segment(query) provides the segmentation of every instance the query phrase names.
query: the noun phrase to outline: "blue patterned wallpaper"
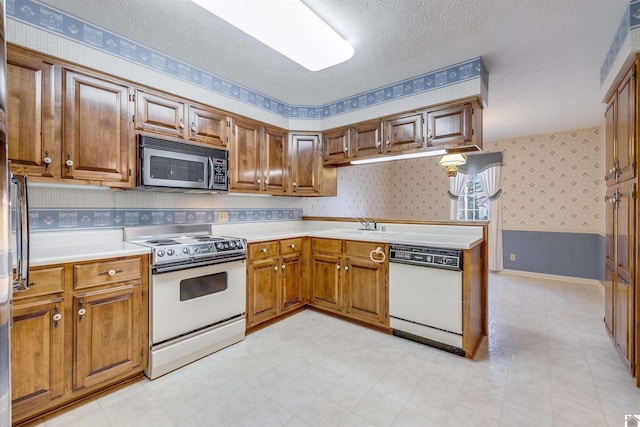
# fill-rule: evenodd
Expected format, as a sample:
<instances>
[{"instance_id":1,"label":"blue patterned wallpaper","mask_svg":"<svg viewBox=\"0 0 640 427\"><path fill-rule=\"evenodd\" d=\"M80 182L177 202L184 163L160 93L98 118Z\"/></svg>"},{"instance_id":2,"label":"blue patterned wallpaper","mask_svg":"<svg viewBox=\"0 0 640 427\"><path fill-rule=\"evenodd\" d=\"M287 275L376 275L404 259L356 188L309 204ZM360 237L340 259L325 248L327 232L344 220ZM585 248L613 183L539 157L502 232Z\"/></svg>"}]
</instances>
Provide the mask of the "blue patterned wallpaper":
<instances>
[{"instance_id":1,"label":"blue patterned wallpaper","mask_svg":"<svg viewBox=\"0 0 640 427\"><path fill-rule=\"evenodd\" d=\"M602 66L600 72L600 84L602 85L608 74L610 72L614 62L627 36L632 29L640 28L640 0L631 0L629 8L625 12Z\"/></svg>"},{"instance_id":2,"label":"blue patterned wallpaper","mask_svg":"<svg viewBox=\"0 0 640 427\"><path fill-rule=\"evenodd\" d=\"M287 118L306 119L322 119L448 86L479 77L486 83L488 74L480 57L472 59L421 75L320 106L289 105L255 91L202 70L152 49L58 10L32 0L6 0L7 18L32 26L115 56L163 73L219 94Z\"/></svg>"},{"instance_id":3,"label":"blue patterned wallpaper","mask_svg":"<svg viewBox=\"0 0 640 427\"><path fill-rule=\"evenodd\" d=\"M282 221L293 221L302 219L302 209L142 209L63 209L29 208L29 224L31 232L58 230L110 228L121 228L127 226L162 225L171 224L223 223L218 221L218 213L228 213L228 219L225 223L236 223Z\"/></svg>"}]
</instances>

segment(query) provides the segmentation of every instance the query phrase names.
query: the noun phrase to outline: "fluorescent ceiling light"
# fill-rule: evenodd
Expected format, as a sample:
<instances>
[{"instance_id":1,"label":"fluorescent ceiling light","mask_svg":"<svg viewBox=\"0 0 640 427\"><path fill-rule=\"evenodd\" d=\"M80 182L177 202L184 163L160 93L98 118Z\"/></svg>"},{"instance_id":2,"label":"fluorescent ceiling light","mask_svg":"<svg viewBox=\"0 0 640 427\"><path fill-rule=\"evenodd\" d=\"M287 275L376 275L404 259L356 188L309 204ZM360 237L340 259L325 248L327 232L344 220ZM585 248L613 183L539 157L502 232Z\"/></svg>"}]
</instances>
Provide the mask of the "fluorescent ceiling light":
<instances>
[{"instance_id":1,"label":"fluorescent ceiling light","mask_svg":"<svg viewBox=\"0 0 640 427\"><path fill-rule=\"evenodd\" d=\"M356 165L382 162L399 160L426 157L445 155L447 151L443 149L442 150L426 151L414 153L397 155L358 160L354 160L350 162L352 165Z\"/></svg>"},{"instance_id":2,"label":"fluorescent ceiling light","mask_svg":"<svg viewBox=\"0 0 640 427\"><path fill-rule=\"evenodd\" d=\"M354 53L353 47L349 44L305 5L299 0L279 0L275 1L259 0L191 0L197 4L231 24L311 71L317 71L343 62L351 58Z\"/></svg>"}]
</instances>

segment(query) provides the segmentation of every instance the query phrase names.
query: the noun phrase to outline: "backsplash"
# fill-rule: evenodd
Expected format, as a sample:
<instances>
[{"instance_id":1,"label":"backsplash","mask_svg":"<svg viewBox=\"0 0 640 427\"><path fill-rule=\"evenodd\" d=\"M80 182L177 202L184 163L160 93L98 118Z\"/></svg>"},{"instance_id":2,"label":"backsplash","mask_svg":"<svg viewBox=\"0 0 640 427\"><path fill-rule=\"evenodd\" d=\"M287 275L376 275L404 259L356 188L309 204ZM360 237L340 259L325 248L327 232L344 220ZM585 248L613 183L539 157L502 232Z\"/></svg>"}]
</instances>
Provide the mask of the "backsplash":
<instances>
[{"instance_id":1,"label":"backsplash","mask_svg":"<svg viewBox=\"0 0 640 427\"><path fill-rule=\"evenodd\" d=\"M39 231L106 228L118 228L128 226L206 223L239 223L300 220L302 216L301 200L281 197L260 197L241 195L169 193L132 191L81 189L83 188L45 187L31 186L29 190L30 209L29 213L30 229L35 232Z\"/></svg>"}]
</instances>

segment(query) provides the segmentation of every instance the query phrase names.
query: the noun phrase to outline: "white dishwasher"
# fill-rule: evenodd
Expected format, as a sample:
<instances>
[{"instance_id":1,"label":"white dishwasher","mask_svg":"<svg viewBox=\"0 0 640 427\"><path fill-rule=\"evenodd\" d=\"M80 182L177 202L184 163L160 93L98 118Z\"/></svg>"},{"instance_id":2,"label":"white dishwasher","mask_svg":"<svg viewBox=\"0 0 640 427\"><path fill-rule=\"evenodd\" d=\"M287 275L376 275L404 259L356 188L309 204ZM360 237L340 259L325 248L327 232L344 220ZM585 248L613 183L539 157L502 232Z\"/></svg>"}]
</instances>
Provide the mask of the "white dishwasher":
<instances>
[{"instance_id":1,"label":"white dishwasher","mask_svg":"<svg viewBox=\"0 0 640 427\"><path fill-rule=\"evenodd\" d=\"M396 244L389 244L389 303L390 325L395 335L448 351L462 356L466 355L463 349L463 268L462 250L437 248Z\"/></svg>"}]
</instances>

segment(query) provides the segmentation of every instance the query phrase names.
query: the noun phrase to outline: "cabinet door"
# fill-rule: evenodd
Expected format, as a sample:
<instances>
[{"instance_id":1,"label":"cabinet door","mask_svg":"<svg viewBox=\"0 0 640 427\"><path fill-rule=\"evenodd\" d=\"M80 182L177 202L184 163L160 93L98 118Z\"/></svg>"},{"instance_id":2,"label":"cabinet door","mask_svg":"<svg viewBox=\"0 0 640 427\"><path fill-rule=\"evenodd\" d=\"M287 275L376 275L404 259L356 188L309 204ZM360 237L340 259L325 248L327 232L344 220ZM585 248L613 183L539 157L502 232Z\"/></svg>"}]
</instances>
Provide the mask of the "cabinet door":
<instances>
[{"instance_id":1,"label":"cabinet door","mask_svg":"<svg viewBox=\"0 0 640 427\"><path fill-rule=\"evenodd\" d=\"M334 164L344 162L350 157L350 128L343 128L324 133L323 156L323 164Z\"/></svg>"},{"instance_id":2,"label":"cabinet door","mask_svg":"<svg viewBox=\"0 0 640 427\"><path fill-rule=\"evenodd\" d=\"M295 255L293 256L283 257L281 260L281 280L280 291L279 312L285 312L299 307L304 304L303 291L303 280L302 255Z\"/></svg>"},{"instance_id":3,"label":"cabinet door","mask_svg":"<svg viewBox=\"0 0 640 427\"><path fill-rule=\"evenodd\" d=\"M248 274L247 281L248 285L247 296L247 327L253 326L277 316L277 299L278 273L280 268L278 258L268 258L262 260L250 262L248 266Z\"/></svg>"},{"instance_id":4,"label":"cabinet door","mask_svg":"<svg viewBox=\"0 0 640 427\"><path fill-rule=\"evenodd\" d=\"M424 117L423 113L413 113L399 116L393 118L385 121L384 130L384 151L395 152L423 148L423 129Z\"/></svg>"},{"instance_id":5,"label":"cabinet door","mask_svg":"<svg viewBox=\"0 0 640 427\"><path fill-rule=\"evenodd\" d=\"M609 333L613 336L614 332L614 300L615 278L615 265L607 260L605 264L605 276L604 280L605 302L605 312L604 319L605 325Z\"/></svg>"},{"instance_id":6,"label":"cabinet door","mask_svg":"<svg viewBox=\"0 0 640 427\"><path fill-rule=\"evenodd\" d=\"M612 188L606 192L605 201L605 254L606 260L615 266L616 261L615 258L616 244L615 237L617 232L616 229L617 216L616 189Z\"/></svg>"},{"instance_id":7,"label":"cabinet door","mask_svg":"<svg viewBox=\"0 0 640 427\"><path fill-rule=\"evenodd\" d=\"M312 305L334 311L342 311L343 303L343 299L341 286L342 268L341 257L324 254L313 254L311 257L311 290L310 301Z\"/></svg>"},{"instance_id":8,"label":"cabinet door","mask_svg":"<svg viewBox=\"0 0 640 427\"><path fill-rule=\"evenodd\" d=\"M360 320L380 325L386 324L386 288L386 268L384 263L380 264L365 258L347 257L345 261L345 310L348 315Z\"/></svg>"},{"instance_id":9,"label":"cabinet door","mask_svg":"<svg viewBox=\"0 0 640 427\"><path fill-rule=\"evenodd\" d=\"M382 148L382 123L379 121L374 121L372 122L360 123L355 125L352 129L351 142L351 148L353 157L364 157L376 155L380 153Z\"/></svg>"},{"instance_id":10,"label":"cabinet door","mask_svg":"<svg viewBox=\"0 0 640 427\"><path fill-rule=\"evenodd\" d=\"M63 110L64 118L62 146L63 162L73 162L62 168L62 177L100 181L113 186L127 187L135 185L135 178L130 173L129 159L134 147L134 143L130 130L128 107L129 88L125 85L69 70L64 70L64 84Z\"/></svg>"},{"instance_id":11,"label":"cabinet door","mask_svg":"<svg viewBox=\"0 0 640 427\"><path fill-rule=\"evenodd\" d=\"M228 140L227 131L228 133L228 117L223 113L213 109L205 108L201 108L194 106L188 106L189 128L189 140L192 141L211 145L215 146L226 147Z\"/></svg>"},{"instance_id":12,"label":"cabinet door","mask_svg":"<svg viewBox=\"0 0 640 427\"><path fill-rule=\"evenodd\" d=\"M134 121L136 129L182 138L185 132L185 104L178 99L169 96L150 93L136 89L135 94L135 98L136 112Z\"/></svg>"},{"instance_id":13,"label":"cabinet door","mask_svg":"<svg viewBox=\"0 0 640 427\"><path fill-rule=\"evenodd\" d=\"M115 376L126 374L139 368L143 357L144 339L142 324L142 286L139 283L74 295L73 301L74 325L73 390L89 387L109 381Z\"/></svg>"},{"instance_id":14,"label":"cabinet door","mask_svg":"<svg viewBox=\"0 0 640 427\"><path fill-rule=\"evenodd\" d=\"M12 172L34 176L60 177L60 152L54 137L54 107L55 103L54 88L54 66L30 55L9 49L7 60L7 97L8 157L11 161L11 168Z\"/></svg>"},{"instance_id":15,"label":"cabinet door","mask_svg":"<svg viewBox=\"0 0 640 427\"><path fill-rule=\"evenodd\" d=\"M635 177L635 131L636 127L635 116L635 104L636 100L635 95L635 80L634 78L635 68L632 68L619 86L617 94L617 102L615 139L616 143L615 153L616 159L618 178L619 183Z\"/></svg>"},{"instance_id":16,"label":"cabinet door","mask_svg":"<svg viewBox=\"0 0 640 427\"><path fill-rule=\"evenodd\" d=\"M260 190L262 181L260 135L261 127L260 123L248 120L236 119L232 119L232 128L231 143L229 148L230 168L229 172L231 181L230 186L232 190L249 190L256 191Z\"/></svg>"},{"instance_id":17,"label":"cabinet door","mask_svg":"<svg viewBox=\"0 0 640 427\"><path fill-rule=\"evenodd\" d=\"M607 105L605 115L605 180L608 186L616 183L615 159L615 149L616 145L615 141L616 137L615 133L616 127L616 121L617 97L614 95L611 100Z\"/></svg>"},{"instance_id":18,"label":"cabinet door","mask_svg":"<svg viewBox=\"0 0 640 427\"><path fill-rule=\"evenodd\" d=\"M64 354L65 350L64 339L64 317L57 320L54 316L63 314L62 298L54 298L36 302L16 304L13 308L13 326L11 330L11 394L13 406L13 416L14 420L23 418L31 412L35 412L50 401L62 395L64 388Z\"/></svg>"},{"instance_id":19,"label":"cabinet door","mask_svg":"<svg viewBox=\"0 0 640 427\"><path fill-rule=\"evenodd\" d=\"M626 183L621 185L618 190L617 219L615 227L616 254L617 268L618 275L631 284L633 278L635 247L635 229L636 213L635 184Z\"/></svg>"},{"instance_id":20,"label":"cabinet door","mask_svg":"<svg viewBox=\"0 0 640 427\"><path fill-rule=\"evenodd\" d=\"M266 191L273 194L281 195L287 192L287 168L288 164L287 153L287 132L281 129L265 127L263 137L264 144L263 147L264 156L262 160L262 170L263 174L262 179L263 184L262 188Z\"/></svg>"},{"instance_id":21,"label":"cabinet door","mask_svg":"<svg viewBox=\"0 0 640 427\"><path fill-rule=\"evenodd\" d=\"M320 173L323 166L320 160L320 136L317 134L292 134L290 138L290 143L291 181L292 193L298 195L314 195L320 192Z\"/></svg>"},{"instance_id":22,"label":"cabinet door","mask_svg":"<svg viewBox=\"0 0 640 427\"><path fill-rule=\"evenodd\" d=\"M616 348L624 363L627 370L631 371L631 365L634 361L635 357L634 336L633 337L634 325L633 296L633 288L628 281L619 276L615 283L614 308L614 333Z\"/></svg>"},{"instance_id":23,"label":"cabinet door","mask_svg":"<svg viewBox=\"0 0 640 427\"><path fill-rule=\"evenodd\" d=\"M465 145L472 140L472 107L471 102L459 105L430 111L427 114L428 146L445 146Z\"/></svg>"}]
</instances>

